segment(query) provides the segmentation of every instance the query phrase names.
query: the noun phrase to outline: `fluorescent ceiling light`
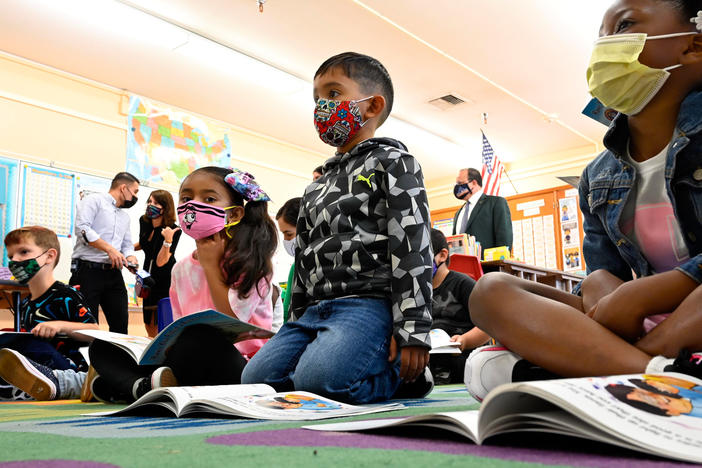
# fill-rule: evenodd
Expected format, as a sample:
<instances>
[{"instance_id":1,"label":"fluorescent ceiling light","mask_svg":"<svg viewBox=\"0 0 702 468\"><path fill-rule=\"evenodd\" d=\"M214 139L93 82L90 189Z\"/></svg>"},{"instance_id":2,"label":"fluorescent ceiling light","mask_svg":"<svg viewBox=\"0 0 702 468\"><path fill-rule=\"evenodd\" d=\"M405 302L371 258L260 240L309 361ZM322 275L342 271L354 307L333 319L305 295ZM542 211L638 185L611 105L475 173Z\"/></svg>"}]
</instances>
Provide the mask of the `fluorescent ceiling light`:
<instances>
[{"instance_id":1,"label":"fluorescent ceiling light","mask_svg":"<svg viewBox=\"0 0 702 468\"><path fill-rule=\"evenodd\" d=\"M172 50L187 42L189 33L185 30L166 21L114 0L34 0L41 4L41 9L45 11L54 11L56 16L70 19L85 26L93 28L101 34L110 34L138 44L165 47Z\"/></svg>"},{"instance_id":2,"label":"fluorescent ceiling light","mask_svg":"<svg viewBox=\"0 0 702 468\"><path fill-rule=\"evenodd\" d=\"M244 80L254 85L262 86L273 91L283 94L294 94L309 88L309 84L303 80L295 76L253 58L247 55L203 37L191 34L188 41L176 49L175 52L206 69L218 70L236 78Z\"/></svg>"},{"instance_id":3,"label":"fluorescent ceiling light","mask_svg":"<svg viewBox=\"0 0 702 468\"><path fill-rule=\"evenodd\" d=\"M414 148L421 148L424 153L432 155L434 159L446 161L463 166L478 163L480 163L480 147L477 141L475 145L476 151L472 152L468 151L465 146L459 145L424 129L402 120L390 116L385 123L377 130L377 136L385 136L398 139L407 145L410 153L412 153Z\"/></svg>"}]
</instances>

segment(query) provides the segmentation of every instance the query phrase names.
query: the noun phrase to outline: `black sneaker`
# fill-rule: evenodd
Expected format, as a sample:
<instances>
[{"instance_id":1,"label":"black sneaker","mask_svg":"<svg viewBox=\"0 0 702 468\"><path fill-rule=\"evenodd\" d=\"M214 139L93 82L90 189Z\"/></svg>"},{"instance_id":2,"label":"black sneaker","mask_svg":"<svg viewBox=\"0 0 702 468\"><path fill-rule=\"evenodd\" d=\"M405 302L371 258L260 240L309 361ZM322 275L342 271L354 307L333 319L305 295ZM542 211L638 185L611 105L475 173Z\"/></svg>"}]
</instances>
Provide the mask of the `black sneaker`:
<instances>
[{"instance_id":1,"label":"black sneaker","mask_svg":"<svg viewBox=\"0 0 702 468\"><path fill-rule=\"evenodd\" d=\"M693 376L702 379L702 352L691 352L687 350L682 350L672 364L665 366L664 371L667 372L676 372Z\"/></svg>"},{"instance_id":2,"label":"black sneaker","mask_svg":"<svg viewBox=\"0 0 702 468\"><path fill-rule=\"evenodd\" d=\"M391 399L418 399L426 397L434 389L434 380L429 367L425 367L424 372L413 382L402 382Z\"/></svg>"},{"instance_id":3,"label":"black sneaker","mask_svg":"<svg viewBox=\"0 0 702 468\"><path fill-rule=\"evenodd\" d=\"M132 396L114 389L106 380L99 375L96 375L89 383L91 396L97 400L104 403L128 403L133 401Z\"/></svg>"},{"instance_id":4,"label":"black sneaker","mask_svg":"<svg viewBox=\"0 0 702 468\"><path fill-rule=\"evenodd\" d=\"M134 384L132 393L136 400L153 389L172 386L178 386L178 382L173 372L169 367L163 366L155 370L150 377L144 377L136 381Z\"/></svg>"},{"instance_id":5,"label":"black sneaker","mask_svg":"<svg viewBox=\"0 0 702 468\"><path fill-rule=\"evenodd\" d=\"M0 401L21 401L34 400L34 398L30 395L18 388L13 385L7 383L0 379Z\"/></svg>"},{"instance_id":6,"label":"black sneaker","mask_svg":"<svg viewBox=\"0 0 702 468\"><path fill-rule=\"evenodd\" d=\"M37 400L52 400L57 398L59 393L59 385L58 380L50 368L35 362L27 358L18 352L7 348L4 348L0 350L0 376L9 383L19 388Z\"/></svg>"}]
</instances>

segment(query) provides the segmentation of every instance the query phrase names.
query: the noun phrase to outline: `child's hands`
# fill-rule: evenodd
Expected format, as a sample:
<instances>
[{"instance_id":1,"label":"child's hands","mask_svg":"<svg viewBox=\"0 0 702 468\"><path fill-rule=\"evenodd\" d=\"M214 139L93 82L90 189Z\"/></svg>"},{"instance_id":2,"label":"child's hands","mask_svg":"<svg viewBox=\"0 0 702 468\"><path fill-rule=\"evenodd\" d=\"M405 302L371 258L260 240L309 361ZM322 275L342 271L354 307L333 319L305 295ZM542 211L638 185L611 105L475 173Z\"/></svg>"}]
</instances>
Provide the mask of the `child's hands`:
<instances>
[{"instance_id":1,"label":"child's hands","mask_svg":"<svg viewBox=\"0 0 702 468\"><path fill-rule=\"evenodd\" d=\"M401 349L400 356L401 361L400 376L404 381L411 382L415 380L423 372L429 361L429 349L419 346L406 346ZM392 362L397 358L397 342L393 336L390 344L389 361Z\"/></svg>"},{"instance_id":2,"label":"child's hands","mask_svg":"<svg viewBox=\"0 0 702 468\"><path fill-rule=\"evenodd\" d=\"M57 334L62 333L63 329L62 324L58 321L50 321L48 322L43 322L36 325L31 331L32 334L38 337L48 339L53 338Z\"/></svg>"},{"instance_id":3,"label":"child's hands","mask_svg":"<svg viewBox=\"0 0 702 468\"><path fill-rule=\"evenodd\" d=\"M224 255L225 245L225 241L223 237L216 233L215 235L194 241L196 242L198 261L202 264L204 268L213 267L219 270L221 261Z\"/></svg>"},{"instance_id":4,"label":"child's hands","mask_svg":"<svg viewBox=\"0 0 702 468\"><path fill-rule=\"evenodd\" d=\"M456 334L458 335L453 335L450 339L451 342L456 342L460 343L460 350L463 351L465 350L465 343L463 340L463 335L460 335Z\"/></svg>"}]
</instances>

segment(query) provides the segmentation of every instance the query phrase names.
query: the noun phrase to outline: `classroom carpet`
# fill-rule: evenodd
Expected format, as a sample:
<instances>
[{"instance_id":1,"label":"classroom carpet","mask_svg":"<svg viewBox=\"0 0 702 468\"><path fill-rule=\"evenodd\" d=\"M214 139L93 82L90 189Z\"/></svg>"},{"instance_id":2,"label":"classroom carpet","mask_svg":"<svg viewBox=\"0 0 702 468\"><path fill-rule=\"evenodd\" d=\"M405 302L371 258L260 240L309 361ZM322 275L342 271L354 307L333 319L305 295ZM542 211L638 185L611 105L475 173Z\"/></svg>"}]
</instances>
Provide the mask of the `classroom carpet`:
<instances>
[{"instance_id":1,"label":"classroom carpet","mask_svg":"<svg viewBox=\"0 0 702 468\"><path fill-rule=\"evenodd\" d=\"M72 400L52 402L0 402L0 468L51 467L71 468L188 466L295 467L329 466L354 468L384 466L423 467L528 467L533 466L628 467L646 468L691 465L666 460L611 446L572 438L541 434L511 435L493 439L487 445L479 446L452 433L428 429L398 430L388 433L321 433L300 428L311 422L288 422L235 419L140 417L96 417L90 413L117 409L121 406ZM480 405L468 395L463 386L438 386L425 400L398 400L406 405L405 410L339 419L334 421L406 416L444 411L477 409Z\"/></svg>"}]
</instances>

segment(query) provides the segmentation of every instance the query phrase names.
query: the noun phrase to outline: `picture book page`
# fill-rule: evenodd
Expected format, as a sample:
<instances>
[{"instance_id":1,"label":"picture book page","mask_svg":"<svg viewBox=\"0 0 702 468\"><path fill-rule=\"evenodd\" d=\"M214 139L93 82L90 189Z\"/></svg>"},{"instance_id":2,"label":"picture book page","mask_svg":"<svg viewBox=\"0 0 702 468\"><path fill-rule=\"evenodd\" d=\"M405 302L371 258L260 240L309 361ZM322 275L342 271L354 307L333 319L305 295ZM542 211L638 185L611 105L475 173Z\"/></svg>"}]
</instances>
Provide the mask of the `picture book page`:
<instances>
[{"instance_id":1,"label":"picture book page","mask_svg":"<svg viewBox=\"0 0 702 468\"><path fill-rule=\"evenodd\" d=\"M681 374L665 373L570 379L520 383L504 386L489 394L483 403L479 432L483 438L496 431L493 425L516 412L533 411L514 399L514 390L542 397L567 410L579 419L627 444L670 457L702 461L702 381Z\"/></svg>"},{"instance_id":2,"label":"picture book page","mask_svg":"<svg viewBox=\"0 0 702 468\"><path fill-rule=\"evenodd\" d=\"M346 431L361 431L404 426L410 426L435 427L457 433L474 441L478 440L476 436L478 425L479 411L475 410L468 411L458 411L425 415L420 415L402 418L388 419L379 419L352 421L339 423L331 423L303 426L306 429L321 431L333 431L337 432Z\"/></svg>"},{"instance_id":3,"label":"picture book page","mask_svg":"<svg viewBox=\"0 0 702 468\"><path fill-rule=\"evenodd\" d=\"M124 349L132 355L137 362L138 362L145 349L149 346L152 341L150 338L146 337L128 335L101 330L78 330L74 332L112 343Z\"/></svg>"},{"instance_id":4,"label":"picture book page","mask_svg":"<svg viewBox=\"0 0 702 468\"><path fill-rule=\"evenodd\" d=\"M253 418L272 420L314 420L385 411L404 408L403 405L395 403L375 405L355 406L342 403L307 392L292 391L283 393L269 394L253 394L236 397L232 396L221 397L214 399L210 402L212 406L222 409L227 409L234 413Z\"/></svg>"}]
</instances>

